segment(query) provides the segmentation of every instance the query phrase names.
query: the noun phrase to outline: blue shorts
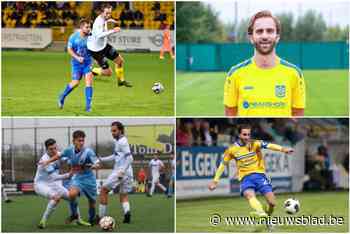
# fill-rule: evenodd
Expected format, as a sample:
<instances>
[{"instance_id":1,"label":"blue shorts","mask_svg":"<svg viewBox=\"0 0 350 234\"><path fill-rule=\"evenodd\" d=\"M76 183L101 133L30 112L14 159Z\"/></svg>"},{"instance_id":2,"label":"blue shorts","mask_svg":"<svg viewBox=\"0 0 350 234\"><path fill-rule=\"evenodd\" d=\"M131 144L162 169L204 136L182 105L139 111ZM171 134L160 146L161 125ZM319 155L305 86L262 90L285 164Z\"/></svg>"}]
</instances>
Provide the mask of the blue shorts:
<instances>
[{"instance_id":1,"label":"blue shorts","mask_svg":"<svg viewBox=\"0 0 350 234\"><path fill-rule=\"evenodd\" d=\"M83 193L90 201L96 201L97 193L96 184L96 180L95 175L91 172L92 173L84 174L77 174L72 177L72 180L71 187L74 187L79 189L81 194Z\"/></svg>"},{"instance_id":2,"label":"blue shorts","mask_svg":"<svg viewBox=\"0 0 350 234\"><path fill-rule=\"evenodd\" d=\"M72 63L72 80L81 80L82 77L91 72L92 68L92 63L90 62L82 64L80 64Z\"/></svg>"},{"instance_id":3,"label":"blue shorts","mask_svg":"<svg viewBox=\"0 0 350 234\"><path fill-rule=\"evenodd\" d=\"M248 189L251 189L255 191L255 192L259 192L263 195L269 192L272 192L272 186L270 181L266 176L265 174L261 173L253 173L246 176L244 176L240 184L240 188L241 196L243 196L244 191Z\"/></svg>"}]
</instances>

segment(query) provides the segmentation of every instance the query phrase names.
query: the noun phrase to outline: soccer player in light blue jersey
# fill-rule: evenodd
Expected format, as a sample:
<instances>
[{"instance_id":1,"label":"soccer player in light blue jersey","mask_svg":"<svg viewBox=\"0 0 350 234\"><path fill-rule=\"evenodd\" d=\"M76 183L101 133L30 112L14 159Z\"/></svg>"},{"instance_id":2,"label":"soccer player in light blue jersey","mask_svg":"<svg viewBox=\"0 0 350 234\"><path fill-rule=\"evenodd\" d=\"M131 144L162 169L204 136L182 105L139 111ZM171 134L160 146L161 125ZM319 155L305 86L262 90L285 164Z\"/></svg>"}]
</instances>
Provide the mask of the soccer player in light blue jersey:
<instances>
[{"instance_id":1,"label":"soccer player in light blue jersey","mask_svg":"<svg viewBox=\"0 0 350 234\"><path fill-rule=\"evenodd\" d=\"M92 67L92 58L87 48L87 40L88 36L91 32L91 24L88 20L82 19L80 22L80 29L71 35L68 42L67 49L68 53L72 56L71 62L72 70L72 81L66 86L65 90L61 93L59 97L58 104L59 108L63 109L65 99L71 92L75 88L79 85L81 79L84 77L86 86L85 90L86 106L86 111L89 112L91 111L91 107L93 92L92 84L93 80Z\"/></svg>"},{"instance_id":2,"label":"soccer player in light blue jersey","mask_svg":"<svg viewBox=\"0 0 350 234\"><path fill-rule=\"evenodd\" d=\"M76 200L79 194L83 194L87 197L89 205L89 223L93 226L96 222L96 200L97 194L96 181L96 177L92 170L100 167L99 161L93 150L84 146L85 140L85 134L82 130L78 130L73 133L73 145L68 147L63 151L61 155L57 155L53 157L49 160L43 163L47 166L49 163L59 159L66 160L68 164L72 167L74 175L73 174L71 184L68 193L68 198L72 201ZM78 211L77 207L71 207L73 214L67 219L67 223L73 222L73 221L78 219Z\"/></svg>"}]
</instances>

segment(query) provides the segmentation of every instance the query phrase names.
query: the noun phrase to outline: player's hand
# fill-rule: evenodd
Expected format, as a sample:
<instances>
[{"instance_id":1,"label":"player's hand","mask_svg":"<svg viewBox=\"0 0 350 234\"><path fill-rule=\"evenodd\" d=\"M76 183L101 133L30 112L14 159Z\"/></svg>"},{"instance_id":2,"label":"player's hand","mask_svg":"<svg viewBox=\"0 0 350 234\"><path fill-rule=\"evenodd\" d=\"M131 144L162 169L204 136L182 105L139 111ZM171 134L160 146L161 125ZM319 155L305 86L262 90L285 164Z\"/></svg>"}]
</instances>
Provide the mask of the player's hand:
<instances>
[{"instance_id":1,"label":"player's hand","mask_svg":"<svg viewBox=\"0 0 350 234\"><path fill-rule=\"evenodd\" d=\"M113 28L113 31L116 32L120 32L121 30L121 28L120 27L117 27Z\"/></svg>"},{"instance_id":2,"label":"player's hand","mask_svg":"<svg viewBox=\"0 0 350 234\"><path fill-rule=\"evenodd\" d=\"M211 192L212 191L216 189L218 182L214 181L213 181L209 183L208 188Z\"/></svg>"},{"instance_id":3,"label":"player's hand","mask_svg":"<svg viewBox=\"0 0 350 234\"><path fill-rule=\"evenodd\" d=\"M77 59L79 62L79 63L83 63L84 62L84 58L79 56Z\"/></svg>"},{"instance_id":4,"label":"player's hand","mask_svg":"<svg viewBox=\"0 0 350 234\"><path fill-rule=\"evenodd\" d=\"M290 148L282 148L282 152L287 153L285 154L290 154L294 152L294 149Z\"/></svg>"}]
</instances>

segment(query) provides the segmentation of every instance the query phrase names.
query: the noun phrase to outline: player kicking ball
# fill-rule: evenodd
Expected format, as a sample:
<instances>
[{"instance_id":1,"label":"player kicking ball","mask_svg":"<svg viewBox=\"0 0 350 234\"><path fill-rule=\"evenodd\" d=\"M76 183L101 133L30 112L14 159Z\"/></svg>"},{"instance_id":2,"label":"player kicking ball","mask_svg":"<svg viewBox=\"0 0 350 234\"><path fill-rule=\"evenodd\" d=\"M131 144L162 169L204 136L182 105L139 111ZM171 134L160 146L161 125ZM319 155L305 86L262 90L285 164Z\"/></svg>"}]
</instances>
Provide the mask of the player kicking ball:
<instances>
[{"instance_id":1,"label":"player kicking ball","mask_svg":"<svg viewBox=\"0 0 350 234\"><path fill-rule=\"evenodd\" d=\"M92 71L94 75L99 76L99 75L110 76L112 75L112 71L108 63L107 59L112 60L115 66L116 77L118 81L118 86L133 87L129 82L125 81L124 74L124 60L122 56L108 43L108 36L109 36L120 31L120 27L116 27L112 30L108 30L107 25L108 22L115 22L111 17L112 10L112 6L108 4L102 4L100 11L100 13L93 23L92 34L88 37L87 46L92 56L95 60L99 66L99 68L93 68Z\"/></svg>"},{"instance_id":2,"label":"player kicking ball","mask_svg":"<svg viewBox=\"0 0 350 234\"><path fill-rule=\"evenodd\" d=\"M68 147L63 151L61 155L57 155L52 157L47 161L43 162L43 165L47 165L59 159L67 161L73 170L74 175L72 176L72 180L71 185L68 191L68 199L72 201L76 201L79 195L79 194L83 194L87 197L89 206L88 212L89 216L89 221L90 225L94 225L96 222L96 200L97 194L96 183L96 179L95 175L92 170L99 168L99 161L95 154L93 150L84 146L86 134L82 131L78 130L73 133L73 145ZM72 215L67 219L67 223L70 223L78 219L79 216L77 207L71 207L72 211Z\"/></svg>"},{"instance_id":3,"label":"player kicking ball","mask_svg":"<svg viewBox=\"0 0 350 234\"><path fill-rule=\"evenodd\" d=\"M91 25L88 20L82 19L79 24L81 28L76 32L71 35L68 41L67 49L68 53L72 56L71 62L72 70L72 81L67 85L65 89L60 95L58 101L58 105L61 110L64 105L65 99L79 84L83 76L85 80L86 89L85 87L86 110L87 112L91 112L91 107L93 92L92 84L93 82L93 75L91 71L92 63L92 59L88 51L87 46L87 38L90 33L91 29Z\"/></svg>"},{"instance_id":4,"label":"player kicking ball","mask_svg":"<svg viewBox=\"0 0 350 234\"><path fill-rule=\"evenodd\" d=\"M272 191L272 185L265 173L265 164L264 157L261 151L263 149L268 149L283 152L289 154L293 152L293 149L284 147L259 140L251 140L251 127L248 125L243 125L238 128L239 134L239 139L230 147L225 151L223 159L215 174L214 180L209 185L209 190L215 190L219 181L220 177L231 159L235 160L238 172L238 178L240 182L240 187L241 195L245 197L251 207L254 211L249 213L251 216L259 218L271 216L276 205L276 199L274 194ZM263 207L256 197L256 192L261 193L265 198L268 205Z\"/></svg>"},{"instance_id":5,"label":"player kicking ball","mask_svg":"<svg viewBox=\"0 0 350 234\"><path fill-rule=\"evenodd\" d=\"M123 223L130 223L131 221L130 205L128 197L128 193L132 190L133 178L133 171L132 167L133 157L131 153L128 141L124 134L124 127L122 123L116 121L111 124L111 131L114 142L114 152L112 155L105 157L101 157L99 161L105 162L110 161L114 161L114 165L112 173L111 173L103 184L100 193L99 218L106 216L107 211L108 199L108 195L109 191L113 190L119 186L119 192L120 202L122 206L124 217Z\"/></svg>"}]
</instances>

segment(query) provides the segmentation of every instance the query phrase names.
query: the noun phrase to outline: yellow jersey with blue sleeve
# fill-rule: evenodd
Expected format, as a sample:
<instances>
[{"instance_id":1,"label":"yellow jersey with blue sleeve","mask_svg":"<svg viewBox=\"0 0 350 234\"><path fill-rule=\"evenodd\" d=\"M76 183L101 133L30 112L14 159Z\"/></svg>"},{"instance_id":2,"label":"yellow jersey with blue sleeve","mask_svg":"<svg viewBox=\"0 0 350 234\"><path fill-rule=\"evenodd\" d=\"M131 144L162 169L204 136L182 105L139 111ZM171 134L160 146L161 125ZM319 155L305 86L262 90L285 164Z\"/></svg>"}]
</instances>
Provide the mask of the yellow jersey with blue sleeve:
<instances>
[{"instance_id":1,"label":"yellow jersey with blue sleeve","mask_svg":"<svg viewBox=\"0 0 350 234\"><path fill-rule=\"evenodd\" d=\"M273 68L265 69L259 68L256 64L253 58L252 58L232 67L227 76L224 87L224 105L228 107L237 108L239 116L292 116L292 108L296 108L305 109L305 82L301 70L294 65L282 59L276 57L276 64Z\"/></svg>"},{"instance_id":2,"label":"yellow jersey with blue sleeve","mask_svg":"<svg viewBox=\"0 0 350 234\"><path fill-rule=\"evenodd\" d=\"M222 172L220 172L221 168L220 167L224 168L230 160L235 160L238 173L238 178L240 181L246 176L253 173L260 173L265 174L265 163L263 155L260 149L270 149L276 151L282 151L283 147L275 144L268 143L264 141L260 140L253 140L247 144L243 144L237 141L225 151L224 155L223 160L216 173L213 181L219 181Z\"/></svg>"}]
</instances>

